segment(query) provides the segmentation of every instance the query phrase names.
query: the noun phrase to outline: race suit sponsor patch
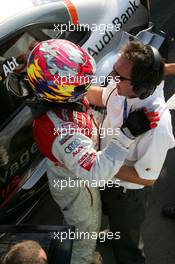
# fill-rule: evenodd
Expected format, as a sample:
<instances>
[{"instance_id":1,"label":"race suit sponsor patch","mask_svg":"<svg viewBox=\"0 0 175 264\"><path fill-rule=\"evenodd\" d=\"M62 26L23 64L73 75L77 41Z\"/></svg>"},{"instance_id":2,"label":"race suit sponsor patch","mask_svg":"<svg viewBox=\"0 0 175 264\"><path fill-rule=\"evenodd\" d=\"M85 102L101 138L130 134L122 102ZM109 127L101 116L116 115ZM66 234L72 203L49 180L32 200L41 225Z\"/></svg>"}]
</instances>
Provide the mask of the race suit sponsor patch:
<instances>
[{"instance_id":1,"label":"race suit sponsor patch","mask_svg":"<svg viewBox=\"0 0 175 264\"><path fill-rule=\"evenodd\" d=\"M65 147L64 151L66 152L64 153L70 154L68 153L72 153L72 151L73 151L80 145L81 141L78 139L76 139L70 143L67 147Z\"/></svg>"},{"instance_id":2,"label":"race suit sponsor patch","mask_svg":"<svg viewBox=\"0 0 175 264\"><path fill-rule=\"evenodd\" d=\"M90 171L93 165L95 157L96 157L96 153L90 153L92 154L87 153L82 157L81 158L78 162L82 168L83 168L88 171Z\"/></svg>"},{"instance_id":3,"label":"race suit sponsor patch","mask_svg":"<svg viewBox=\"0 0 175 264\"><path fill-rule=\"evenodd\" d=\"M72 154L74 158L78 153L80 153L81 150L83 150L83 146L79 146Z\"/></svg>"},{"instance_id":4,"label":"race suit sponsor patch","mask_svg":"<svg viewBox=\"0 0 175 264\"><path fill-rule=\"evenodd\" d=\"M59 142L61 145L64 145L69 139L73 137L73 135L66 135L66 136L62 138Z\"/></svg>"}]
</instances>

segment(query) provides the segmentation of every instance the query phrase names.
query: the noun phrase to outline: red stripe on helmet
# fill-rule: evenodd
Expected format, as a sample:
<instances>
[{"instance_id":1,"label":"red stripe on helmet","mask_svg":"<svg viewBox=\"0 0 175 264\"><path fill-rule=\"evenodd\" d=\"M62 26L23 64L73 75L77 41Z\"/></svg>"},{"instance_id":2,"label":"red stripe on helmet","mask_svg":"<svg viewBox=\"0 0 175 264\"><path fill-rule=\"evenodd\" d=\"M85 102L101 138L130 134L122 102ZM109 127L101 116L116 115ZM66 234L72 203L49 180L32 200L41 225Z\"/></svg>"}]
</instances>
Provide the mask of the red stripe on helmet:
<instances>
[{"instance_id":1,"label":"red stripe on helmet","mask_svg":"<svg viewBox=\"0 0 175 264\"><path fill-rule=\"evenodd\" d=\"M75 7L71 1L69 0L64 0L65 4L66 4L67 8L72 20L72 23L76 25L79 24L79 21L77 12Z\"/></svg>"}]
</instances>

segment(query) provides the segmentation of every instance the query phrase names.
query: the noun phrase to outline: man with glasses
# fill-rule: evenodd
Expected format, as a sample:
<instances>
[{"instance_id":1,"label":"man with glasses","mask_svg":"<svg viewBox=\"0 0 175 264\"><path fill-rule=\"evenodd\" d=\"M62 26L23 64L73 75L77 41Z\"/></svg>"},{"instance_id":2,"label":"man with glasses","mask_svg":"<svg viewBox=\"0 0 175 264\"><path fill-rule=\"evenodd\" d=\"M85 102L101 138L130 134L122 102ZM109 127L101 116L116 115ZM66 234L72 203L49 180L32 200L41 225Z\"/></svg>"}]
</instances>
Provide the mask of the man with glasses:
<instances>
[{"instance_id":1,"label":"man with glasses","mask_svg":"<svg viewBox=\"0 0 175 264\"><path fill-rule=\"evenodd\" d=\"M113 250L117 264L145 264L145 257L143 247L143 243L141 243L141 226L144 220L147 201L148 187L153 185L159 175L168 151L170 148L174 147L174 139L172 130L171 117L165 103L163 91L163 84L162 80L164 75L171 74L175 67L170 65L165 65L163 60L156 49L150 46L141 44L140 42L130 41L124 46L118 59L114 65L112 75L113 79L106 88L96 87L92 87L88 92L87 96L90 103L99 106L105 106L107 111L106 117L102 123L103 129L112 128L120 128L123 122L131 112L144 107L160 112L160 121L158 126L153 130L137 138L126 158L124 164L115 176L120 180L120 187L115 189L115 182L112 189L107 187L101 193L104 212L108 215L110 228L113 233L120 231L121 239L112 241ZM111 137L106 132L106 137L101 139L101 150L107 145ZM120 82L116 82L116 76Z\"/></svg>"}]
</instances>

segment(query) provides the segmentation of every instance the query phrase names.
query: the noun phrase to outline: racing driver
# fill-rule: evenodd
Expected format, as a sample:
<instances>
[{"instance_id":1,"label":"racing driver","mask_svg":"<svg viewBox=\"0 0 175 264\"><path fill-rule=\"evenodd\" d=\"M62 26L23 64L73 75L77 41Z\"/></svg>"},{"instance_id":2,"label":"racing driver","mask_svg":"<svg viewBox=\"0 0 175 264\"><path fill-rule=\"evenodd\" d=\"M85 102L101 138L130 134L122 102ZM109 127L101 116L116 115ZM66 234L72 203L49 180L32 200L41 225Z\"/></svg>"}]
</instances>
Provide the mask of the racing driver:
<instances>
[{"instance_id":1,"label":"racing driver","mask_svg":"<svg viewBox=\"0 0 175 264\"><path fill-rule=\"evenodd\" d=\"M34 136L37 144L40 150L47 159L48 167L47 172L50 190L53 198L60 207L65 219L67 223L76 227L76 233L92 234L92 232L98 233L100 227L101 213L101 207L99 189L91 186L93 181L99 182L102 179L106 181L111 180L121 167L128 153L130 145L134 142L135 137L143 133L156 126L156 122L159 121L158 113L152 112L148 114L143 110L136 111L129 115L118 133L115 132L110 142L103 151L98 151L98 130L95 120L85 97L86 93L90 86L96 68L94 59L82 48L66 40L60 39L51 39L37 44L29 55L27 66L27 74L30 84L34 91L36 104L33 110L34 119L33 126ZM101 263L93 259L96 245L96 240L91 237L82 239L78 235L74 240L71 264ZM76 184L72 187L68 185L62 188L61 183L73 180ZM83 180L87 184L82 184Z\"/></svg>"}]
</instances>

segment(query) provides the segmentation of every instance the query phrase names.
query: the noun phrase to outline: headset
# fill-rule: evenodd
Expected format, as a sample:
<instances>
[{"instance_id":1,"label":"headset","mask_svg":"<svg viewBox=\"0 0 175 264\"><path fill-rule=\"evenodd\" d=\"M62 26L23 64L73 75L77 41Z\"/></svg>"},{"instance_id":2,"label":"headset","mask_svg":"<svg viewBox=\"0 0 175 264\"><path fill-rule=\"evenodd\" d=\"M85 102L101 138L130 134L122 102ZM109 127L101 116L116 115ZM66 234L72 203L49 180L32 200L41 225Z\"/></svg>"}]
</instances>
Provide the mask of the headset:
<instances>
[{"instance_id":1,"label":"headset","mask_svg":"<svg viewBox=\"0 0 175 264\"><path fill-rule=\"evenodd\" d=\"M134 89L134 91L140 99L144 99L148 97L153 94L156 88L157 84L154 84L148 81L144 81L141 83L133 83ZM158 78L159 74L160 66L161 62L161 58L160 54L158 50L152 46L148 45L145 46L150 47L153 55L153 65L150 70L154 71Z\"/></svg>"}]
</instances>

